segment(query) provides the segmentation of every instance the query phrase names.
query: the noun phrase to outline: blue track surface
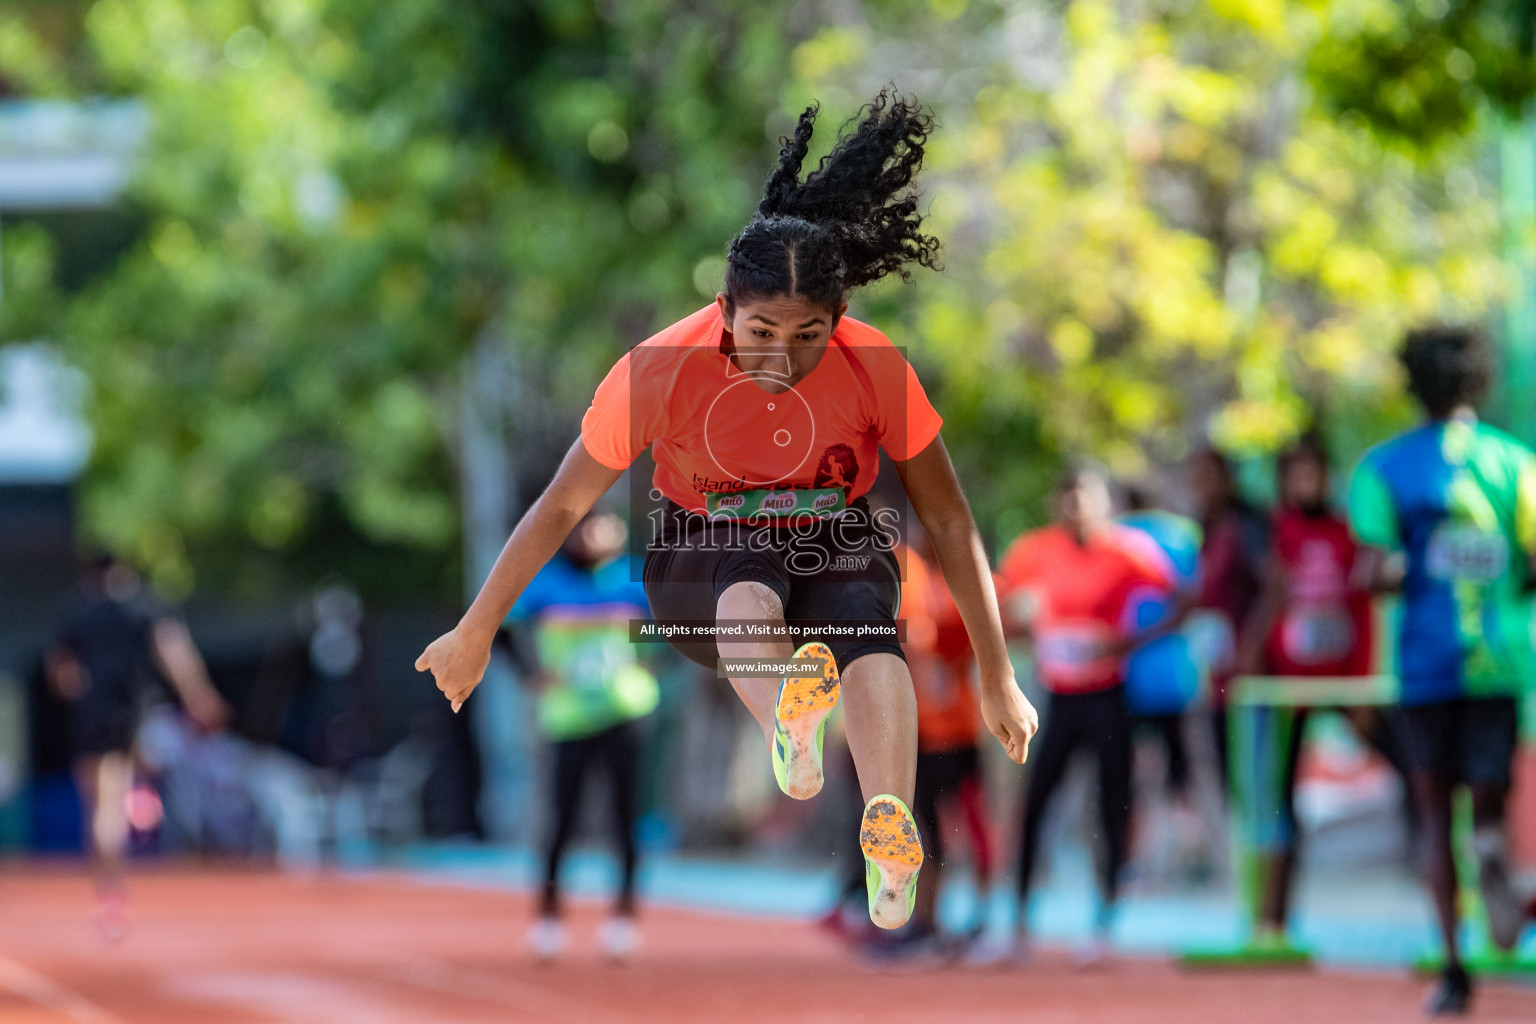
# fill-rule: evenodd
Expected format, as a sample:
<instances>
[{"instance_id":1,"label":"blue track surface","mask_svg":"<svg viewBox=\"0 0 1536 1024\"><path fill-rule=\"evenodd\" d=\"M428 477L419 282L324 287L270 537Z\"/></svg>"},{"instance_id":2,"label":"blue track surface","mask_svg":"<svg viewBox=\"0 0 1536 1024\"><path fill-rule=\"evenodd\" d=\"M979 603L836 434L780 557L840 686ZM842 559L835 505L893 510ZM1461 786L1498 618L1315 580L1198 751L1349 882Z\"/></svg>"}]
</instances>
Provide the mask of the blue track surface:
<instances>
[{"instance_id":1,"label":"blue track surface","mask_svg":"<svg viewBox=\"0 0 1536 1024\"><path fill-rule=\"evenodd\" d=\"M1436 950L1430 912L1414 881L1400 868L1303 879L1297 903L1296 936L1323 963L1360 966L1400 966ZM832 870L761 860L711 859L669 856L650 858L641 869L640 887L645 900L676 906L752 915L811 919L825 911L837 891ZM1234 899L1217 888L1176 893L1132 894L1126 898L1114 924L1114 944L1125 951L1145 953L1178 953L1192 948L1237 944L1243 925ZM394 863L426 881L503 889L531 890L538 877L537 857L529 850L483 846L439 845L410 849ZM1087 859L1063 858L1054 865L1050 882L1036 894L1030 909L1031 932L1045 943L1072 943L1089 936L1095 905ZM595 851L577 851L568 858L563 876L568 891L577 896L600 897L614 890L617 866L609 856ZM952 926L970 920L975 904L975 889L957 877L944 894L940 917ZM988 916L995 923L1007 923L1013 911L1007 893L993 893ZM1527 935L1526 950L1536 951L1536 936Z\"/></svg>"}]
</instances>

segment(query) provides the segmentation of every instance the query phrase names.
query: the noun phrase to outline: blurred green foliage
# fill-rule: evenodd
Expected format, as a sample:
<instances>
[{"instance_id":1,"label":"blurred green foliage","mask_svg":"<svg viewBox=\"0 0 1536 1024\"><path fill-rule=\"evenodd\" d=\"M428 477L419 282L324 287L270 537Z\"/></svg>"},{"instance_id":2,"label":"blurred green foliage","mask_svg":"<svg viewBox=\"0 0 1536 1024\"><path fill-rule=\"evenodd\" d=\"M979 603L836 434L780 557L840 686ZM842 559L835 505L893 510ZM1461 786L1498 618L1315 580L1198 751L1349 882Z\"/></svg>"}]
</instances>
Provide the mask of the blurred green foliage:
<instances>
[{"instance_id":1,"label":"blurred green foliage","mask_svg":"<svg viewBox=\"0 0 1536 1024\"><path fill-rule=\"evenodd\" d=\"M1405 325L1430 318L1480 318L1503 286L1497 182L1472 116L1410 133L1407 121L1376 124L1360 97L1324 91L1309 74L1314 61L1361 43L1337 4L1253 0L1127 4L1089 0L1046 6L975 1L876 8L864 24L831 28L799 52L810 92L858 96L892 66L923 68L947 125L934 144L928 186L935 224L947 242L947 275L922 281L912 315L919 357L936 363L957 460L970 468L980 518L1004 535L1042 515L1043 478L1059 454L1091 453L1169 497L1180 493L1177 479L1159 479L1196 445L1213 442L1241 454L1269 451L1320 419L1347 458L1412 414L1400 394L1393 351Z\"/></svg>"},{"instance_id":2,"label":"blurred green foliage","mask_svg":"<svg viewBox=\"0 0 1536 1024\"><path fill-rule=\"evenodd\" d=\"M91 532L153 566L160 583L184 591L205 551L313 551L322 566L338 523L367 541L457 565L458 396L465 355L478 338L511 347L524 388L507 397L530 478L553 467L601 373L624 347L702 304L721 281L723 246L750 214L779 136L805 101L823 99L830 125L891 78L939 110L926 187L949 269L912 287L883 283L855 304L908 348L947 419L946 435L988 532L1005 536L1040 517L1038 498L1064 453L1092 452L1129 476L1155 474L1208 437L1240 450L1266 450L1296 433L1318 407L1350 446L1406 416L1389 354L1404 324L1427 317L1481 317L1502 288L1495 183L1478 125L1530 95L1530 6L1466 0L1052 0L890 0L862 5L716 0L94 0L72 21L35 2L0 17L0 74L23 94L113 93L140 97L154 125L129 199L146 227L114 269L68 295L58 291L42 231L6 231L3 338L55 337L90 378L97 445L83 495Z\"/></svg>"},{"instance_id":3,"label":"blurred green foliage","mask_svg":"<svg viewBox=\"0 0 1536 1024\"><path fill-rule=\"evenodd\" d=\"M45 242L36 231L7 235L6 337L55 336L94 383L89 413L98 439L84 492L86 522L96 536L152 565L162 586L186 590L198 549L234 543L277 551L303 545L330 505L367 538L457 558L457 405L462 356L482 331L519 350L520 370L541 383L522 396L530 429L551 418L567 437L602 370L655 324L701 305L717 281L707 262L739 227L764 172L790 41L782 13L751 2L715 3L691 12L661 0L619 3L396 0L97 0L85 15L94 85L142 99L154 125L130 198L147 220L142 237L111 271L68 299L50 291ZM43 93L61 89L69 63L7 22L4 72ZM519 454L547 467L553 451L530 443Z\"/></svg>"},{"instance_id":4,"label":"blurred green foliage","mask_svg":"<svg viewBox=\"0 0 1536 1024\"><path fill-rule=\"evenodd\" d=\"M1307 70L1330 111L1361 114L1380 132L1417 146L1466 133L1489 105L1506 114L1519 116L1536 88L1536 61L1532 60L1536 33L1536 3L1524 0L1345 0L1318 4L1323 30L1308 55Z\"/></svg>"}]
</instances>

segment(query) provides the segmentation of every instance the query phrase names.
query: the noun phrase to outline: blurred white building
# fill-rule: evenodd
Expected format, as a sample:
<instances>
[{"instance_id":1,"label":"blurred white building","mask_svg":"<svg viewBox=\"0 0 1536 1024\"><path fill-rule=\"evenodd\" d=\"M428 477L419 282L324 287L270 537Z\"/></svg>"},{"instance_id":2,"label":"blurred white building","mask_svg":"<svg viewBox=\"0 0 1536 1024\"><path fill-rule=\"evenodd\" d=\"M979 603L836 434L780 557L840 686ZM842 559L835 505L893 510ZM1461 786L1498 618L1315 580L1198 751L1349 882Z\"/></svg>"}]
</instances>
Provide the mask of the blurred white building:
<instances>
[{"instance_id":1,"label":"blurred white building","mask_svg":"<svg viewBox=\"0 0 1536 1024\"><path fill-rule=\"evenodd\" d=\"M128 181L132 158L146 134L147 115L140 104L130 101L79 104L56 101L0 101L0 216L13 211L100 208L113 204Z\"/></svg>"},{"instance_id":2,"label":"blurred white building","mask_svg":"<svg viewBox=\"0 0 1536 1024\"><path fill-rule=\"evenodd\" d=\"M89 456L91 434L81 415L84 381L79 373L65 365L52 347L44 343L0 347L0 483L68 483L77 477Z\"/></svg>"},{"instance_id":3,"label":"blurred white building","mask_svg":"<svg viewBox=\"0 0 1536 1024\"><path fill-rule=\"evenodd\" d=\"M117 201L129 179L132 160L146 133L147 115L138 102L126 101L80 104L57 101L0 101L0 243L8 214L104 209ZM83 383L44 343L0 348L0 482L63 483L78 475L89 453L90 435L80 415ZM4 302L4 279L0 276L0 302Z\"/></svg>"}]
</instances>

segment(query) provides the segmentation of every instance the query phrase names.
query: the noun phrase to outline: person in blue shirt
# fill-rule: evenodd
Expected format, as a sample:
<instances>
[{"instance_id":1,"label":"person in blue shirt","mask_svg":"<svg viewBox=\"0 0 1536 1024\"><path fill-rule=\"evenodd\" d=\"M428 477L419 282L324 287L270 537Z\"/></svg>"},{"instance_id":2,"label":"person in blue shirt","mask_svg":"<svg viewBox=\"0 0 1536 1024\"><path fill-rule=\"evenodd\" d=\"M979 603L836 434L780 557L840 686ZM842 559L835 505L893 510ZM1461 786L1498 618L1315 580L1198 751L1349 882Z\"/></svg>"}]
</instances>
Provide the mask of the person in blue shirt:
<instances>
[{"instance_id":1,"label":"person in blue shirt","mask_svg":"<svg viewBox=\"0 0 1536 1024\"><path fill-rule=\"evenodd\" d=\"M624 551L624 521L611 512L592 512L572 531L560 552L533 578L508 617L526 673L537 689L539 732L553 744L552 800L554 823L546 850L539 919L529 934L530 947L539 959L553 958L566 946L558 870L579 819L583 784L593 770L606 773L611 795L611 820L620 855L620 884L614 914L598 934L607 955L620 960L631 954L639 941L634 925L637 857L634 833L641 743L637 722L655 709L659 697L656 679L640 662L628 628L632 619L649 617L648 601Z\"/></svg>"},{"instance_id":2,"label":"person in blue shirt","mask_svg":"<svg viewBox=\"0 0 1536 1024\"><path fill-rule=\"evenodd\" d=\"M1178 632L1169 632L1130 654L1125 667L1126 704L1137 722L1151 729L1165 747L1168 794L1181 804L1186 803L1190 774L1189 761L1183 731L1183 716L1197 695L1199 674L1187 637ZM1139 593L1128 612L1137 628L1171 620L1180 622L1198 573L1202 531L1193 520L1152 506L1146 495L1136 488L1126 488L1126 513L1117 518L1120 524L1143 533L1155 543L1171 565L1177 591L1173 593L1152 589Z\"/></svg>"},{"instance_id":3,"label":"person in blue shirt","mask_svg":"<svg viewBox=\"0 0 1536 1024\"><path fill-rule=\"evenodd\" d=\"M1527 909L1513 891L1506 866L1505 811L1518 735L1518 700L1530 677L1533 556L1536 552L1536 453L1512 437L1478 421L1474 409L1491 379L1491 360L1480 335L1460 328L1436 328L1409 333L1402 352L1410 390L1427 414L1424 423L1369 450L1354 473L1350 497L1350 521L1362 542L1401 553L1404 561L1397 666L1402 690L1396 720L1420 817L1424 875L1435 904L1446 955L1446 968L1427 1006L1433 1014L1465 1013L1471 1001L1471 982L1461 960L1451 819L1453 791L1463 784L1470 790L1474 823L1473 840L1492 939L1507 950L1517 943Z\"/></svg>"}]
</instances>

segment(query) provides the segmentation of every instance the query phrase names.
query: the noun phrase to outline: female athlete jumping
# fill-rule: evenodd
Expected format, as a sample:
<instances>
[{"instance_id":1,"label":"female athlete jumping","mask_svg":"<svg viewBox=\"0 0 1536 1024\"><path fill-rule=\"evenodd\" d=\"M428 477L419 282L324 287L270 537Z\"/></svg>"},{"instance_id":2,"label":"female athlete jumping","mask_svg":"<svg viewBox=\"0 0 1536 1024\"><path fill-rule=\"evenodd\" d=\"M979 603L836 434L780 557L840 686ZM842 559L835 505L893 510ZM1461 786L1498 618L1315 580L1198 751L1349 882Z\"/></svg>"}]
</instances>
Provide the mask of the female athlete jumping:
<instances>
[{"instance_id":1,"label":"female athlete jumping","mask_svg":"<svg viewBox=\"0 0 1536 1024\"><path fill-rule=\"evenodd\" d=\"M978 657L983 719L1014 761L1023 763L1038 717L1013 680L986 555L938 430L941 422L907 361L882 333L845 315L850 291L913 264L934 267L939 242L923 233L912 184L933 121L916 104L885 90L848 127L817 169L800 179L818 110L809 107L784 145L757 214L730 246L724 290L713 303L630 350L604 379L554 480L520 521L481 590L456 628L430 644L417 661L457 710L483 677L492 638L520 593L596 501L648 446L656 463L653 497L667 502L655 518L643 578L657 624L711 624L705 636L670 637L684 654L713 670L719 661L764 732L780 787L793 798L807 799L821 789L823 722L842 695L848 739L867 804L861 826L873 922L895 928L909 918L923 850L910 812L917 751L917 715L911 678L893 627L900 600L892 520L872 515L866 500L884 448L930 538Z\"/></svg>"}]
</instances>

